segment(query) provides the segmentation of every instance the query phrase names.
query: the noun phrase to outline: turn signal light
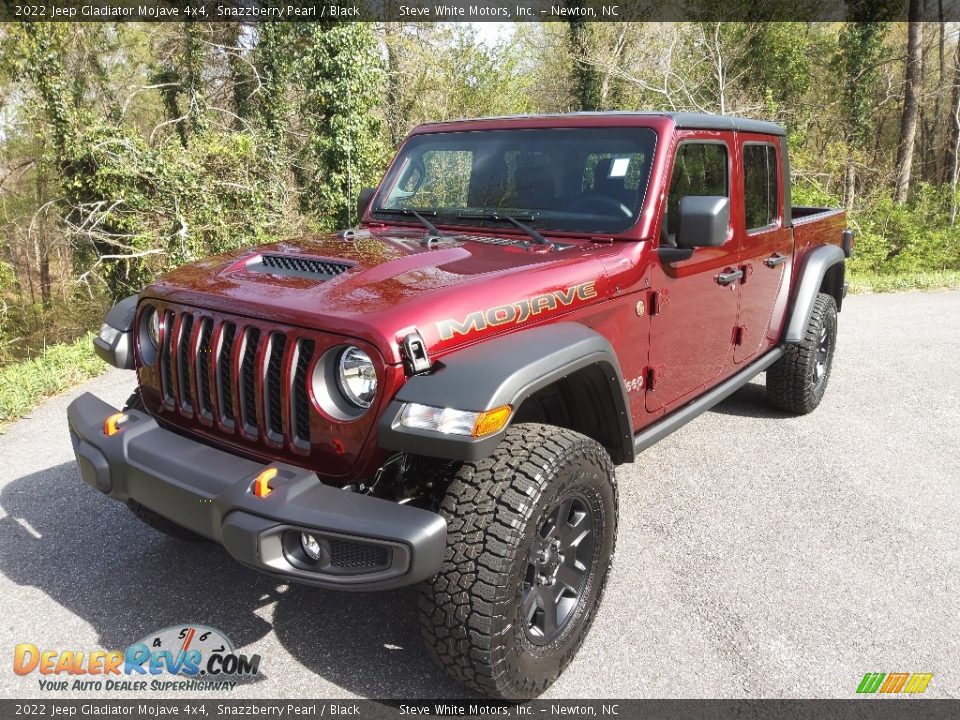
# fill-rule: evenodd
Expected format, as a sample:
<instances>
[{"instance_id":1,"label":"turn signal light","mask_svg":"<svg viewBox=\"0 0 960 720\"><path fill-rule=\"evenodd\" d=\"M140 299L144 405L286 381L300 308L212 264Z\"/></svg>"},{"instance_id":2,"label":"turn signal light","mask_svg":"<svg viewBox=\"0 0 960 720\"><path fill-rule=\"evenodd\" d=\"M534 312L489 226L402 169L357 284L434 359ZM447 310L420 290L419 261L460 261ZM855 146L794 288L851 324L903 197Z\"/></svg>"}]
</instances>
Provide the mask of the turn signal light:
<instances>
[{"instance_id":1,"label":"turn signal light","mask_svg":"<svg viewBox=\"0 0 960 720\"><path fill-rule=\"evenodd\" d=\"M120 413L115 413L107 418L104 423L104 434L108 436L112 436L118 433L120 428L119 427L120 423L126 420L127 416L122 412Z\"/></svg>"},{"instance_id":2,"label":"turn signal light","mask_svg":"<svg viewBox=\"0 0 960 720\"><path fill-rule=\"evenodd\" d=\"M470 436L479 438L498 432L508 423L512 413L512 406L506 405L480 412L459 410L454 408L444 408L413 403L408 403L404 407L399 419L401 426L432 431L450 435Z\"/></svg>"},{"instance_id":3,"label":"turn signal light","mask_svg":"<svg viewBox=\"0 0 960 720\"><path fill-rule=\"evenodd\" d=\"M273 479L277 474L277 468L269 468L258 475L254 482L253 489L253 494L258 497L265 498L271 494L273 490L269 485L269 481Z\"/></svg>"},{"instance_id":4,"label":"turn signal light","mask_svg":"<svg viewBox=\"0 0 960 720\"><path fill-rule=\"evenodd\" d=\"M482 437L499 431L506 425L510 418L512 409L510 405L504 405L494 409L485 411L478 414L472 433L473 437Z\"/></svg>"}]
</instances>

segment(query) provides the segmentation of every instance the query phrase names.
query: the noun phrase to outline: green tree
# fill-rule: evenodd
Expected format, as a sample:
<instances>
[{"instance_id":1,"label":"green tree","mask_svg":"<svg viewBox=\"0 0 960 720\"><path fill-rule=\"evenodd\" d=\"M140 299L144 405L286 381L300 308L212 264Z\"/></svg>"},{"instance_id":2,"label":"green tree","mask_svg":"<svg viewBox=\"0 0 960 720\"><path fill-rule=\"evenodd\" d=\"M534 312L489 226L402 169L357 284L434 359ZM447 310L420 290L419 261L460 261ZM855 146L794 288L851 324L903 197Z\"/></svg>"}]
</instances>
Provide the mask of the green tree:
<instances>
[{"instance_id":1,"label":"green tree","mask_svg":"<svg viewBox=\"0 0 960 720\"><path fill-rule=\"evenodd\" d=\"M575 109L582 111L595 111L601 109L602 97L602 78L597 68L591 61L591 55L594 48L592 37L592 25L581 19L573 19L568 21L569 38L572 55L573 94L572 103ZM567 6L571 8L583 8L583 0L568 0Z\"/></svg>"},{"instance_id":2,"label":"green tree","mask_svg":"<svg viewBox=\"0 0 960 720\"><path fill-rule=\"evenodd\" d=\"M322 226L330 228L352 224L355 219L355 200L361 189L376 182L384 154L381 138L381 122L376 110L381 100L385 77L374 27L367 23L343 23L330 26L309 26L301 77L305 93L301 107L304 123L310 134L307 148L313 162L313 176L303 196L304 207L316 214Z\"/></svg>"}]
</instances>

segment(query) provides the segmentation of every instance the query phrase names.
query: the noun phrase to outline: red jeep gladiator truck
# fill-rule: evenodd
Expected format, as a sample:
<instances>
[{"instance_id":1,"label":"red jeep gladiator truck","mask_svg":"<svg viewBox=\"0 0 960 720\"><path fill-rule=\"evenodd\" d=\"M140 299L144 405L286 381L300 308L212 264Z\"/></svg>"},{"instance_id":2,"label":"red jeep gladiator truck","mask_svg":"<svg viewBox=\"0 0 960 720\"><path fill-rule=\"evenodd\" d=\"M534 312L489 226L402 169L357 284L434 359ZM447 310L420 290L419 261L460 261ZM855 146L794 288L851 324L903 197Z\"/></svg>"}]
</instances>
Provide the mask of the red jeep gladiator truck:
<instances>
[{"instance_id":1,"label":"red jeep gladiator truck","mask_svg":"<svg viewBox=\"0 0 960 720\"><path fill-rule=\"evenodd\" d=\"M359 227L234 252L182 266L113 307L94 342L98 353L117 367L135 369L139 387L121 411L86 393L68 407L70 432L83 479L159 530L183 538L216 540L240 563L286 581L360 592L421 583L421 632L433 656L457 679L488 695L526 699L544 692L574 657L597 611L614 554L618 507L614 469L765 372L769 400L786 411L805 414L817 407L828 384L853 237L840 210L791 206L787 145L783 127L755 120L699 114L626 112L482 119L423 125L407 137L378 189L361 193Z\"/></svg>"}]
</instances>

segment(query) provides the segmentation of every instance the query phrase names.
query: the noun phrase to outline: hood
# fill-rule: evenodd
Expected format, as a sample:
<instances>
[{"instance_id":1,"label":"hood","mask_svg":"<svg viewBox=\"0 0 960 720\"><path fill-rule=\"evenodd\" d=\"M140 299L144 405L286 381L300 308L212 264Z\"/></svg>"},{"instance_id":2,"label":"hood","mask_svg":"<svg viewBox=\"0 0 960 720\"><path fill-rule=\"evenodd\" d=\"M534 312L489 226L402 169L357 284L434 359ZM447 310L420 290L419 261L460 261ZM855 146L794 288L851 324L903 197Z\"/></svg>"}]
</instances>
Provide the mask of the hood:
<instances>
[{"instance_id":1,"label":"hood","mask_svg":"<svg viewBox=\"0 0 960 720\"><path fill-rule=\"evenodd\" d=\"M596 246L588 242L561 247L528 245L522 238L459 234L425 247L421 245L422 232L393 228L312 236L216 256L184 266L158 279L140 295L249 317L274 319L278 322L363 339L379 347L388 363L400 362L396 341L415 329L421 333L431 353L436 354L518 325L550 318L592 302L606 293L605 265L593 255Z\"/></svg>"}]
</instances>

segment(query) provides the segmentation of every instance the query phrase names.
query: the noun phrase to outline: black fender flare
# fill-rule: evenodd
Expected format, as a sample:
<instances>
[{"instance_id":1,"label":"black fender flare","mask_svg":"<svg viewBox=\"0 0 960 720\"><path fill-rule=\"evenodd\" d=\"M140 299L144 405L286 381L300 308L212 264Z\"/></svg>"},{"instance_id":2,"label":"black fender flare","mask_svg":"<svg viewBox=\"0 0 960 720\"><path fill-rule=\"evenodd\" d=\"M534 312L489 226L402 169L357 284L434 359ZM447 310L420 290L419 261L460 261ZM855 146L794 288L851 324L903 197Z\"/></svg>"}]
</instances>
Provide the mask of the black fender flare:
<instances>
[{"instance_id":1,"label":"black fender flare","mask_svg":"<svg viewBox=\"0 0 960 720\"><path fill-rule=\"evenodd\" d=\"M634 456L632 423L618 358L608 340L592 329L573 321L532 328L482 342L443 357L430 372L411 377L400 389L385 411L379 423L379 443L384 449L453 460L476 460L490 455L498 445L505 430L480 438L406 427L400 421L402 410L409 403L479 412L510 404L515 411L531 394L577 371L594 366L602 370L610 397L607 412L614 413L620 439L616 446L608 448L615 462L631 462Z\"/></svg>"},{"instance_id":2,"label":"black fender flare","mask_svg":"<svg viewBox=\"0 0 960 720\"><path fill-rule=\"evenodd\" d=\"M134 294L119 301L112 307L100 329L98 336L93 338L94 349L98 356L110 365L122 369L134 369L133 346L133 335L132 331L139 295Z\"/></svg>"},{"instance_id":3,"label":"black fender flare","mask_svg":"<svg viewBox=\"0 0 960 720\"><path fill-rule=\"evenodd\" d=\"M791 304L791 308L784 334L784 342L794 344L799 343L803 340L804 332L818 294L821 290L826 273L838 264L844 267L846 256L842 248L835 245L824 245L816 248L808 252L798 275L797 288Z\"/></svg>"}]
</instances>

